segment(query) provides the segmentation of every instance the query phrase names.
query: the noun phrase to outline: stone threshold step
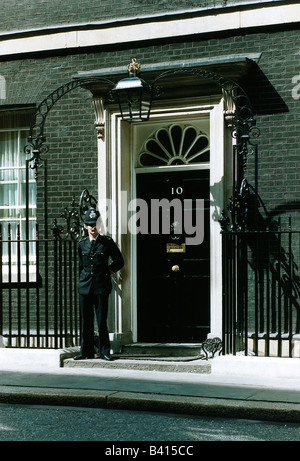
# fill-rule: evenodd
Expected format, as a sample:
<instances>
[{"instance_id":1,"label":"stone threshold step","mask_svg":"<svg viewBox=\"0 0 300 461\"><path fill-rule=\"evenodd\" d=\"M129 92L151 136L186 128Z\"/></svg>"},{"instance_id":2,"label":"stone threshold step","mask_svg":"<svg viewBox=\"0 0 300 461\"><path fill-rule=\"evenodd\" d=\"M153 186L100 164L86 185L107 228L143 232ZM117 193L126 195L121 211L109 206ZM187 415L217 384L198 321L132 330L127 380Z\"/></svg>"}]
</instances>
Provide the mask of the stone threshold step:
<instances>
[{"instance_id":1,"label":"stone threshold step","mask_svg":"<svg viewBox=\"0 0 300 461\"><path fill-rule=\"evenodd\" d=\"M120 360L145 360L160 361L183 362L188 362L198 360L204 360L205 356L202 354L198 355L180 356L165 356L150 354L146 354L136 355L128 353L123 353L119 354L114 354L112 357L115 359Z\"/></svg>"},{"instance_id":2,"label":"stone threshold step","mask_svg":"<svg viewBox=\"0 0 300 461\"><path fill-rule=\"evenodd\" d=\"M202 354L202 347L201 343L133 343L122 346L122 355L142 356L153 357L200 357Z\"/></svg>"}]
</instances>

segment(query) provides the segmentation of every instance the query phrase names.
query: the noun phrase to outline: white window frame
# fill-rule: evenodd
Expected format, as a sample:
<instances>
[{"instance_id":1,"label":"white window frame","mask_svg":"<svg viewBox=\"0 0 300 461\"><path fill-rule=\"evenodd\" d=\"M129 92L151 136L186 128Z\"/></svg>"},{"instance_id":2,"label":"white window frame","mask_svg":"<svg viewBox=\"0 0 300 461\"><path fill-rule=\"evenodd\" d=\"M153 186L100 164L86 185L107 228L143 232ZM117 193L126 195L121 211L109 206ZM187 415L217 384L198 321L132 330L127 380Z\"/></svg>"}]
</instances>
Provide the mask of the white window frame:
<instances>
[{"instance_id":1,"label":"white window frame","mask_svg":"<svg viewBox=\"0 0 300 461\"><path fill-rule=\"evenodd\" d=\"M2 224L2 239L7 241L8 231L3 232L3 224L14 223L20 226L21 258L18 262L17 253L17 244L12 242L11 267L9 270L9 259L8 252L5 253L5 248L2 249L3 253L2 262L2 282L32 281L36 280L36 257L34 244L30 243L29 256L29 260L27 261L24 241L26 237L25 232L26 215L17 217L0 217L0 224ZM22 172L24 172L26 178L26 158L24 154L25 164L22 164L21 155L21 151L23 147L21 142L22 138L22 132L28 132L29 126L17 126L12 128L6 128L0 129L0 133L16 133L17 165L8 165L0 166L0 173L5 171L12 170L18 173L16 179L0 180L0 184L17 184L17 203L13 205L10 203L3 203L1 198L0 205L0 210L26 210L26 197L22 198L22 185L24 182L24 176L22 180ZM36 213L30 213L29 221L34 224L36 221ZM29 204L29 210L36 210L36 195L34 203ZM11 239L16 241L16 233L11 229ZM29 183L36 183L33 177L29 179ZM20 263L22 273L18 274L18 267ZM32 242L36 238L33 235L29 237ZM27 262L29 265L29 279L27 272ZM5 242L1 245L7 245Z\"/></svg>"}]
</instances>

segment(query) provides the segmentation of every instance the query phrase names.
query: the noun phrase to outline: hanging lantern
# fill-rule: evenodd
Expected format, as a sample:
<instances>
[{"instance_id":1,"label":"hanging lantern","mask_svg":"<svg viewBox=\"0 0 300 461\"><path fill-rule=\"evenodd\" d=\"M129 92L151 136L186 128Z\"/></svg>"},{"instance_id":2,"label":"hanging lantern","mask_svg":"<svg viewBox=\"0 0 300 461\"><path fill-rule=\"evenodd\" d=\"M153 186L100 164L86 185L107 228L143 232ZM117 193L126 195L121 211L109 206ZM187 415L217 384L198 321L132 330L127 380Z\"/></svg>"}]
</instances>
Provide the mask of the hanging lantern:
<instances>
[{"instance_id":1,"label":"hanging lantern","mask_svg":"<svg viewBox=\"0 0 300 461\"><path fill-rule=\"evenodd\" d=\"M136 59L132 59L132 61L128 66L129 77L120 80L113 89L112 92L116 95L123 121L146 121L149 119L152 100L152 86L137 76L140 70L140 66L136 61Z\"/></svg>"}]
</instances>

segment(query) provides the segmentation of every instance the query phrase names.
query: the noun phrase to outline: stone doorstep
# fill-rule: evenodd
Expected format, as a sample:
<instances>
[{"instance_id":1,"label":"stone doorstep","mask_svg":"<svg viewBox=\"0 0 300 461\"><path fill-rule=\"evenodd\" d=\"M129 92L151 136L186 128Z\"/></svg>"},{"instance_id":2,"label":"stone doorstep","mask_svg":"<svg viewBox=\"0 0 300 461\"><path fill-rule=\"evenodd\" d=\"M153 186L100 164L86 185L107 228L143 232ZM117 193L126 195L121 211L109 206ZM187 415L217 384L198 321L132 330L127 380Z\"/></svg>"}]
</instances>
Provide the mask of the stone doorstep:
<instances>
[{"instance_id":1,"label":"stone doorstep","mask_svg":"<svg viewBox=\"0 0 300 461\"><path fill-rule=\"evenodd\" d=\"M191 359L202 356L202 347L201 343L147 343L137 342L139 343L126 344L122 346L122 352L121 357L129 357L131 356L135 358L142 357L154 357L152 358L158 357L159 358L164 357L171 358L176 357L176 359L182 357L190 357Z\"/></svg>"},{"instance_id":2,"label":"stone doorstep","mask_svg":"<svg viewBox=\"0 0 300 461\"><path fill-rule=\"evenodd\" d=\"M204 360L205 356L201 352L201 345L198 343L193 344L177 343L135 343L123 346L122 353L111 355L115 359L110 362L96 358L77 361L73 360L74 353L65 356L62 361L62 367L83 368L100 368L154 371L181 372L188 373L211 373L211 364L206 360Z\"/></svg>"}]
</instances>

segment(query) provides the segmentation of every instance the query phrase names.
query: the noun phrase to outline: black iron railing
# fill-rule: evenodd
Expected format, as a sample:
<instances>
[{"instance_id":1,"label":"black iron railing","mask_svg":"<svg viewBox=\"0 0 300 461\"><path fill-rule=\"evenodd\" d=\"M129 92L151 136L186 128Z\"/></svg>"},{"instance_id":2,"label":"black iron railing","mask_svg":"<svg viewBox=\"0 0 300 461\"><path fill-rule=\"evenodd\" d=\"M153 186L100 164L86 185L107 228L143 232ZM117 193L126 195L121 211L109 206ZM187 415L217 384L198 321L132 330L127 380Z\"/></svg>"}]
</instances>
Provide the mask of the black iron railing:
<instances>
[{"instance_id":1,"label":"black iron railing","mask_svg":"<svg viewBox=\"0 0 300 461\"><path fill-rule=\"evenodd\" d=\"M0 267L0 336L7 347L42 347L59 348L78 345L80 328L79 321L77 293L77 245L75 241L63 241L56 239L39 239L38 228L36 226L34 238L25 240L20 238L19 227L16 234L12 235L10 224L8 227L8 238L3 240L0 226L0 255L2 263Z\"/></svg>"},{"instance_id":2,"label":"black iron railing","mask_svg":"<svg viewBox=\"0 0 300 461\"><path fill-rule=\"evenodd\" d=\"M65 207L58 219L62 221L62 226L54 219L51 235L48 239L47 220L44 229L44 238L40 238L38 225L29 226L29 216L26 220L26 238L22 237L21 225L4 224L5 230L0 226L0 343L8 347L62 348L80 345L80 326L79 303L77 287L78 275L77 243L84 235L83 217L88 208L97 206L97 200L84 188L78 203L73 199L70 205Z\"/></svg>"},{"instance_id":3,"label":"black iron railing","mask_svg":"<svg viewBox=\"0 0 300 461\"><path fill-rule=\"evenodd\" d=\"M223 250L223 354L237 354L285 357L299 356L300 332L300 230L292 230L290 218L287 229L283 229L279 220L275 229L258 231L239 231L231 230L222 232Z\"/></svg>"}]
</instances>

